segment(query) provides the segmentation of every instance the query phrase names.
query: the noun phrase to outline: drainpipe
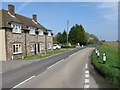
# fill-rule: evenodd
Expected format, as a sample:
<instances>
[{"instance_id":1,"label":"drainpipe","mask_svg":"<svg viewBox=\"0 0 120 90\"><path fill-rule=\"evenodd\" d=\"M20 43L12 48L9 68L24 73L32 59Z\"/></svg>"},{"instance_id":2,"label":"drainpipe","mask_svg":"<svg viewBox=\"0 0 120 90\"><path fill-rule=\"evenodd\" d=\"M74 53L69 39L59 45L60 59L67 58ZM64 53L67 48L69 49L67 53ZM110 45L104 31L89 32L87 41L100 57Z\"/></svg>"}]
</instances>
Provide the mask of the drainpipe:
<instances>
[{"instance_id":1,"label":"drainpipe","mask_svg":"<svg viewBox=\"0 0 120 90\"><path fill-rule=\"evenodd\" d=\"M37 36L37 49L39 49L40 49L39 42L38 43L39 39L38 37L39 33L38 30L37 32L36 30ZM40 52L40 50L37 50L37 54L41 53ZM38 51L39 51L39 52L38 53ZM39 47L39 48L38 48L38 47Z\"/></svg>"},{"instance_id":2,"label":"drainpipe","mask_svg":"<svg viewBox=\"0 0 120 90\"><path fill-rule=\"evenodd\" d=\"M45 55L47 52L47 31L43 32L45 33Z\"/></svg>"},{"instance_id":3,"label":"drainpipe","mask_svg":"<svg viewBox=\"0 0 120 90\"><path fill-rule=\"evenodd\" d=\"M25 30L24 34L25 32L25 54L27 57L27 39L26 34L27 32Z\"/></svg>"}]
</instances>

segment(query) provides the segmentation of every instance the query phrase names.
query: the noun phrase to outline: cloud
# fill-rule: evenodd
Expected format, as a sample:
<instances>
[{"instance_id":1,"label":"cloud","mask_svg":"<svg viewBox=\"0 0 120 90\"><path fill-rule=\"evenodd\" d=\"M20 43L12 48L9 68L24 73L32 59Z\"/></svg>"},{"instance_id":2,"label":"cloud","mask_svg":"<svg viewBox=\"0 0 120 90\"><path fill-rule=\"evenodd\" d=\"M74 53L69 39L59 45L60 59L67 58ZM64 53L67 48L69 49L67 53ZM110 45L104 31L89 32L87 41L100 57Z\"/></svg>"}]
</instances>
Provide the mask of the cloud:
<instances>
[{"instance_id":1,"label":"cloud","mask_svg":"<svg viewBox=\"0 0 120 90\"><path fill-rule=\"evenodd\" d=\"M21 11L29 2L25 2L20 6L21 7L17 9L16 12L17 13Z\"/></svg>"},{"instance_id":2,"label":"cloud","mask_svg":"<svg viewBox=\"0 0 120 90\"><path fill-rule=\"evenodd\" d=\"M116 2L103 2L105 3L100 3L97 8L100 10L101 10L102 14L102 17L108 20L113 21L113 20L116 21L118 20L118 3Z\"/></svg>"},{"instance_id":3,"label":"cloud","mask_svg":"<svg viewBox=\"0 0 120 90\"><path fill-rule=\"evenodd\" d=\"M82 5L75 6L78 7L87 7L89 5L84 5L86 4Z\"/></svg>"}]
</instances>

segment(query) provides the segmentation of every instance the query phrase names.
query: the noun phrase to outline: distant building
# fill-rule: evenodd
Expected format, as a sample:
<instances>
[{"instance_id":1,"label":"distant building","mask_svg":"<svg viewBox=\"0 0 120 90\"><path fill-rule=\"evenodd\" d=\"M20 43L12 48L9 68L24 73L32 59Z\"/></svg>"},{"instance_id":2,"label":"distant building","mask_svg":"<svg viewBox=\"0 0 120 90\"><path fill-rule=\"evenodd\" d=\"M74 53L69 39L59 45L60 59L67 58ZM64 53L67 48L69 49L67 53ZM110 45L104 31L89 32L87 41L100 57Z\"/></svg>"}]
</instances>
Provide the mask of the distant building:
<instances>
[{"instance_id":1,"label":"distant building","mask_svg":"<svg viewBox=\"0 0 120 90\"><path fill-rule=\"evenodd\" d=\"M50 52L52 52L53 40L53 35L52 31L47 29L40 24L37 20L37 15L33 14L33 18L32 19L15 13L14 10L14 6L12 5L8 5L8 11L3 9L1 10L0 11L0 16L2 16L2 18L0 18L0 51L1 49L0 56L0 60L6 61L5 60L21 59L27 56L32 56L36 54L40 54Z\"/></svg>"}]
</instances>

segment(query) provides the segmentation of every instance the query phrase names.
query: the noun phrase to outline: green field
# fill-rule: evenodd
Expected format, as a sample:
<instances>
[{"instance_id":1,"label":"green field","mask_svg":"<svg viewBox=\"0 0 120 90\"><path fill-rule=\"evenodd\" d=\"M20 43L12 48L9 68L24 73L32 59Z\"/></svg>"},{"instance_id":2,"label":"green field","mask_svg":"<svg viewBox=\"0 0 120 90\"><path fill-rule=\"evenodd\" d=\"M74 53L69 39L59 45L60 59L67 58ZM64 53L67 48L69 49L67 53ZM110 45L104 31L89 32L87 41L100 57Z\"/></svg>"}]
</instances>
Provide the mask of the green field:
<instances>
[{"instance_id":1,"label":"green field","mask_svg":"<svg viewBox=\"0 0 120 90\"><path fill-rule=\"evenodd\" d=\"M40 55L36 55L31 57L27 57L22 60L25 60L35 59L47 57L52 55L55 54L67 51L62 49L60 50L53 50L53 52L48 52L50 53Z\"/></svg>"},{"instance_id":2,"label":"green field","mask_svg":"<svg viewBox=\"0 0 120 90\"><path fill-rule=\"evenodd\" d=\"M118 58L118 45L112 45L104 43L103 44L98 47L98 48L100 51L100 56L98 59L95 53L95 51L93 52L92 57L92 63L94 66L98 71L107 81L113 85L113 87L117 87L120 88L120 76L119 78L120 72L120 65L118 63L120 62ZM103 64L102 57L103 52L106 52L107 59L106 60L106 64Z\"/></svg>"}]
</instances>

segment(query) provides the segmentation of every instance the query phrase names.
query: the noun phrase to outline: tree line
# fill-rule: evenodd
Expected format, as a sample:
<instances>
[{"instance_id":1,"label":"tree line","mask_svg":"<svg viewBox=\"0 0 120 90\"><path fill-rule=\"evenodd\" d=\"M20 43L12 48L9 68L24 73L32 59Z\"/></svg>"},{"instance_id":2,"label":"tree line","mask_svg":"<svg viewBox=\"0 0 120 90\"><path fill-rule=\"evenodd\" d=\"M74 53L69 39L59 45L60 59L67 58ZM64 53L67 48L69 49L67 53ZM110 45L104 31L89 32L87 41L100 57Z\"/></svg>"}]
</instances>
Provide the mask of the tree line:
<instances>
[{"instance_id":1,"label":"tree line","mask_svg":"<svg viewBox=\"0 0 120 90\"><path fill-rule=\"evenodd\" d=\"M68 35L68 41L70 45L78 45L79 42L79 45L83 45L94 44L98 42L99 41L97 37L95 35L87 33L84 29L85 28L81 25L75 24L77 25L72 26L72 27L69 32ZM67 33L64 29L63 33L59 32L58 31L57 35L54 36L54 43L58 44L67 45Z\"/></svg>"}]
</instances>

